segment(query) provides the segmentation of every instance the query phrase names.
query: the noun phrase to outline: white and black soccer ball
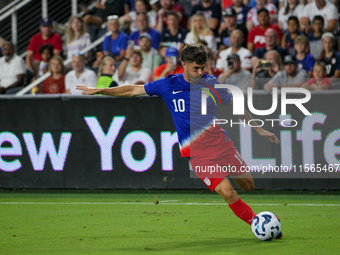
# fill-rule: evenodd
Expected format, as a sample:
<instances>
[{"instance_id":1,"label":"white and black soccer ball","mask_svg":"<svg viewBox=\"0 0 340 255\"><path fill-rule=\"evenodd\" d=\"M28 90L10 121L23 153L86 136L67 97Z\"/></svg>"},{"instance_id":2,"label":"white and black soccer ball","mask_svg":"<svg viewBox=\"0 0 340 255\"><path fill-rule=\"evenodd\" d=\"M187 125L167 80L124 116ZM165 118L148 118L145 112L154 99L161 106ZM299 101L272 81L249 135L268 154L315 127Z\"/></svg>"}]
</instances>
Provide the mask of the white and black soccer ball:
<instances>
[{"instance_id":1,"label":"white and black soccer ball","mask_svg":"<svg viewBox=\"0 0 340 255\"><path fill-rule=\"evenodd\" d=\"M256 215L256 216L253 220L251 225L251 229L255 237L263 241L269 241L277 237L279 234L281 230L281 223L278 217L274 214L271 212L265 211Z\"/></svg>"}]
</instances>

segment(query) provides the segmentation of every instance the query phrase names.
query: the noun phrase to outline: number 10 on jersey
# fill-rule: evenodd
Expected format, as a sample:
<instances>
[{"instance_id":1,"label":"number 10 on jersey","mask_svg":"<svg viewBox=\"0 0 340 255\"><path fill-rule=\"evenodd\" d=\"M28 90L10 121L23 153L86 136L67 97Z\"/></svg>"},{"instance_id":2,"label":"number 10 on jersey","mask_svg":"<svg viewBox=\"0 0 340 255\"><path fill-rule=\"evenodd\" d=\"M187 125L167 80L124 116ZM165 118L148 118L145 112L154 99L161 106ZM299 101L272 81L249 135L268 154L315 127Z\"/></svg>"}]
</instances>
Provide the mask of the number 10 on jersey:
<instances>
[{"instance_id":1,"label":"number 10 on jersey","mask_svg":"<svg viewBox=\"0 0 340 255\"><path fill-rule=\"evenodd\" d=\"M184 112L185 110L185 103L184 99L174 99L172 100L174 104L175 112Z\"/></svg>"}]
</instances>

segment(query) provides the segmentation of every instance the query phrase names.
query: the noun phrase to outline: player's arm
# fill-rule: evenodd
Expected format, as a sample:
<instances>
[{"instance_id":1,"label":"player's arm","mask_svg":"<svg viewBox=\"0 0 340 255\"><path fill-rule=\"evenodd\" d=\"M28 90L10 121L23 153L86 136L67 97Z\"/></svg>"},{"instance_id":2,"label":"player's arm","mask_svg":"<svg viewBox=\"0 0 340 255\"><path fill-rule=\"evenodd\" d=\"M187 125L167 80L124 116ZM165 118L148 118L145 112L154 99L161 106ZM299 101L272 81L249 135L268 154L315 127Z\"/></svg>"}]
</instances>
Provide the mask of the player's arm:
<instances>
[{"instance_id":1,"label":"player's arm","mask_svg":"<svg viewBox=\"0 0 340 255\"><path fill-rule=\"evenodd\" d=\"M82 85L78 85L75 87L79 90L83 90L82 94L85 95L93 95L98 94L111 96L124 97L134 97L140 95L145 95L146 93L145 88L144 90L144 85L128 85L116 87L108 88L101 88L103 89L89 87Z\"/></svg>"},{"instance_id":2,"label":"player's arm","mask_svg":"<svg viewBox=\"0 0 340 255\"><path fill-rule=\"evenodd\" d=\"M257 122L253 121L251 123L253 129L255 129L258 134L262 136L267 138L270 142L278 143L280 142L278 138L276 137L274 133L269 132L265 130L260 126L259 126ZM250 114L250 113L245 110L245 114L243 115L237 115L240 119L245 121L247 123L251 120L253 119ZM231 111L233 112L233 98L231 98L229 105L228 105Z\"/></svg>"}]
</instances>

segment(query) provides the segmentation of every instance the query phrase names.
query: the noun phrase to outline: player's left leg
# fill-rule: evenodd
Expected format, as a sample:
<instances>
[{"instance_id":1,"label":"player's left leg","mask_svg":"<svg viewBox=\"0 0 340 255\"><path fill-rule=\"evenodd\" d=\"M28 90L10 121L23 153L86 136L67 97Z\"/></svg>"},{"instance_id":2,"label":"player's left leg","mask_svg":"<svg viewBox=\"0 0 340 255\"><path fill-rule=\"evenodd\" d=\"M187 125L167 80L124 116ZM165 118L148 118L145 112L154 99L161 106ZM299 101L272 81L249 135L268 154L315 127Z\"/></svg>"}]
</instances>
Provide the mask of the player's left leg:
<instances>
[{"instance_id":1,"label":"player's left leg","mask_svg":"<svg viewBox=\"0 0 340 255\"><path fill-rule=\"evenodd\" d=\"M238 217L250 225L254 217L256 216L252 209L245 203L240 198L230 182L229 179L225 178L216 186L215 191L216 192L222 196L236 216ZM250 184L248 182L248 188L252 188ZM243 184L244 187L246 187L246 184ZM246 183L245 181L242 182ZM246 177L245 180L247 179Z\"/></svg>"}]
</instances>

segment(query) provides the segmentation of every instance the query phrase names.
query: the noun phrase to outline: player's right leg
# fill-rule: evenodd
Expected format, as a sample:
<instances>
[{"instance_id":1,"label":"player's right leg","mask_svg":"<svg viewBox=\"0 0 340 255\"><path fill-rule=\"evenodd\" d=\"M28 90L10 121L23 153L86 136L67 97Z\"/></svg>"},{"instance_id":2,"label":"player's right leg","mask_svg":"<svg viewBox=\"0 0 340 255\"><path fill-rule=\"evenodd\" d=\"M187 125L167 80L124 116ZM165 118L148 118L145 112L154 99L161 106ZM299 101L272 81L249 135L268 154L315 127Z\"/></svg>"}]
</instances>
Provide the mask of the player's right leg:
<instances>
[{"instance_id":1,"label":"player's right leg","mask_svg":"<svg viewBox=\"0 0 340 255\"><path fill-rule=\"evenodd\" d=\"M254 217L256 216L252 209L245 203L240 199L236 191L233 187L229 180L230 179L225 178L216 186L215 191L216 192L222 196L236 216L238 217L250 225Z\"/></svg>"}]
</instances>

